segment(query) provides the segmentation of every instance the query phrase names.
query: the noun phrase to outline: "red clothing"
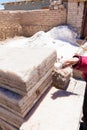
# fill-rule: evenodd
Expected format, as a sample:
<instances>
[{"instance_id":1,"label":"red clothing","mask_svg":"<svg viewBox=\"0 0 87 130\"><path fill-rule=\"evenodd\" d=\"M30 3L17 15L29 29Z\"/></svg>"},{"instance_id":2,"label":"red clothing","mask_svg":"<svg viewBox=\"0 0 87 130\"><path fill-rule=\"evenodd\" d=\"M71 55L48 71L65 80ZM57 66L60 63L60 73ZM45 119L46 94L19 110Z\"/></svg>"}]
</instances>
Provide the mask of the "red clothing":
<instances>
[{"instance_id":1,"label":"red clothing","mask_svg":"<svg viewBox=\"0 0 87 130\"><path fill-rule=\"evenodd\" d=\"M73 57L78 57L79 58L79 62L75 65L72 67L79 70L83 72L83 77L87 82L87 56L80 56L76 55Z\"/></svg>"}]
</instances>

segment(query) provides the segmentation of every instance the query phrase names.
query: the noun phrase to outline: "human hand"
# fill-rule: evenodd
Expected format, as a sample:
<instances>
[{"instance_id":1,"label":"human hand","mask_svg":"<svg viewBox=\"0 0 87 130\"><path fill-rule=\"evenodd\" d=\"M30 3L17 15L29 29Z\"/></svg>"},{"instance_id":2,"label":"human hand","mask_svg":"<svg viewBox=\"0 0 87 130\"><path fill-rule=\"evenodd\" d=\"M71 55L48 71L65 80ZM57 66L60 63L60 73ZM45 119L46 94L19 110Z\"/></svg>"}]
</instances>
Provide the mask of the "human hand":
<instances>
[{"instance_id":1,"label":"human hand","mask_svg":"<svg viewBox=\"0 0 87 130\"><path fill-rule=\"evenodd\" d=\"M78 57L74 57L70 59L65 61L62 66L62 68L64 68L74 65L78 63L79 59Z\"/></svg>"}]
</instances>

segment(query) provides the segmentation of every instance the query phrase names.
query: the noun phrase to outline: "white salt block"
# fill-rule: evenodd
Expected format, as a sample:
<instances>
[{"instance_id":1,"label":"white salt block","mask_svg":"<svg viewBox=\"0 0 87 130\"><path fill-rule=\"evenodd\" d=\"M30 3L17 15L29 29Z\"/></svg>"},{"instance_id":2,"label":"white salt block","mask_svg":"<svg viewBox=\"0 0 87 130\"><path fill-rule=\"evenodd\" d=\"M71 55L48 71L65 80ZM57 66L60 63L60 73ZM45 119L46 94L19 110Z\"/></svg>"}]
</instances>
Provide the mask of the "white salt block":
<instances>
[{"instance_id":1,"label":"white salt block","mask_svg":"<svg viewBox=\"0 0 87 130\"><path fill-rule=\"evenodd\" d=\"M62 68L62 63L60 62L56 62L54 65L54 69L57 69L55 70L60 69Z\"/></svg>"}]
</instances>

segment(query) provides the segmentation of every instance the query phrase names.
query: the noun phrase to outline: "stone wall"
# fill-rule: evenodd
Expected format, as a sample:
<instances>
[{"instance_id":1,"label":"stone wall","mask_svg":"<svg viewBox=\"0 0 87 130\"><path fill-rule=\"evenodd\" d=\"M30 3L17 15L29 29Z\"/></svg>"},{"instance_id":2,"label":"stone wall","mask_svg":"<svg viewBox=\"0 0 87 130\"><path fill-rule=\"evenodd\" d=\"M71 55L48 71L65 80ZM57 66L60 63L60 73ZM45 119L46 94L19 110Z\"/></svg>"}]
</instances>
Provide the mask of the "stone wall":
<instances>
[{"instance_id":1,"label":"stone wall","mask_svg":"<svg viewBox=\"0 0 87 130\"><path fill-rule=\"evenodd\" d=\"M68 11L67 20L67 24L70 24L72 26L78 31L79 35L81 34L81 30L83 18L84 4L84 2L80 1L82 2L78 2L78 0L68 0Z\"/></svg>"},{"instance_id":2,"label":"stone wall","mask_svg":"<svg viewBox=\"0 0 87 130\"><path fill-rule=\"evenodd\" d=\"M38 31L47 31L52 28L52 27L57 26L61 24L66 24L66 17L67 15L65 7L64 9L53 10L45 9L41 10L25 11L0 11L0 40L3 40L11 37L18 36L30 36L37 32Z\"/></svg>"}]
</instances>

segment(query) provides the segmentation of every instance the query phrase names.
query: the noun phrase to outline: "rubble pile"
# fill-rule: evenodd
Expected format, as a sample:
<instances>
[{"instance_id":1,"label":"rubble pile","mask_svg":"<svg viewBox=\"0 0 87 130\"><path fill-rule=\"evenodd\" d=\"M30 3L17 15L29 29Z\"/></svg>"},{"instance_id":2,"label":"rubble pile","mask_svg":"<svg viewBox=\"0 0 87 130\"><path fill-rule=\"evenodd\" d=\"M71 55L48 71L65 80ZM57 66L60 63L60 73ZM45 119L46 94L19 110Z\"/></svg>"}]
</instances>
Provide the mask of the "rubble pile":
<instances>
[{"instance_id":1,"label":"rubble pile","mask_svg":"<svg viewBox=\"0 0 87 130\"><path fill-rule=\"evenodd\" d=\"M62 5L62 0L53 0L55 1L51 1L49 7L50 10L55 10L59 9L63 10L65 8L63 4Z\"/></svg>"}]
</instances>

